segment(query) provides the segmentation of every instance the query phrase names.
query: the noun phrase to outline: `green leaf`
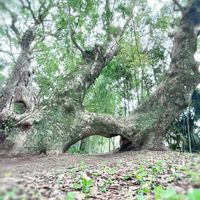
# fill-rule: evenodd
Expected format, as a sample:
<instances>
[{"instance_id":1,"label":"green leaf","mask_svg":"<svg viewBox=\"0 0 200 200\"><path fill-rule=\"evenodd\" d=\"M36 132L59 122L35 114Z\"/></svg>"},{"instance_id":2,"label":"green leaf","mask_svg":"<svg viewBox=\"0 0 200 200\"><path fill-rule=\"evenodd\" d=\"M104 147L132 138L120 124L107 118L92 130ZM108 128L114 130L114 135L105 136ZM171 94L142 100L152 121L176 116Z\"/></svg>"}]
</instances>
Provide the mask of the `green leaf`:
<instances>
[{"instance_id":1,"label":"green leaf","mask_svg":"<svg viewBox=\"0 0 200 200\"><path fill-rule=\"evenodd\" d=\"M74 183L73 186L74 189L79 190L82 188L81 184L79 183Z\"/></svg>"},{"instance_id":2,"label":"green leaf","mask_svg":"<svg viewBox=\"0 0 200 200\"><path fill-rule=\"evenodd\" d=\"M75 200L75 193L73 192L68 192L66 198L65 196L65 200Z\"/></svg>"},{"instance_id":3,"label":"green leaf","mask_svg":"<svg viewBox=\"0 0 200 200\"><path fill-rule=\"evenodd\" d=\"M4 69L4 65L2 64L0 64L0 70L3 70Z\"/></svg>"},{"instance_id":4,"label":"green leaf","mask_svg":"<svg viewBox=\"0 0 200 200\"><path fill-rule=\"evenodd\" d=\"M189 200L200 200L200 189L194 189L187 195L188 199Z\"/></svg>"},{"instance_id":5,"label":"green leaf","mask_svg":"<svg viewBox=\"0 0 200 200\"><path fill-rule=\"evenodd\" d=\"M145 198L143 194L140 194L136 196L136 199L139 200L145 200Z\"/></svg>"},{"instance_id":6,"label":"green leaf","mask_svg":"<svg viewBox=\"0 0 200 200\"><path fill-rule=\"evenodd\" d=\"M161 199L166 200L183 200L184 198L184 196L177 194L175 190L171 189L166 189L168 190L162 190L160 193L160 198L157 199L159 200Z\"/></svg>"},{"instance_id":7,"label":"green leaf","mask_svg":"<svg viewBox=\"0 0 200 200\"><path fill-rule=\"evenodd\" d=\"M6 78L3 74L0 73L0 84L1 86L4 82Z\"/></svg>"},{"instance_id":8,"label":"green leaf","mask_svg":"<svg viewBox=\"0 0 200 200\"><path fill-rule=\"evenodd\" d=\"M5 31L1 26L0 28L0 34L1 36L5 36Z\"/></svg>"}]
</instances>

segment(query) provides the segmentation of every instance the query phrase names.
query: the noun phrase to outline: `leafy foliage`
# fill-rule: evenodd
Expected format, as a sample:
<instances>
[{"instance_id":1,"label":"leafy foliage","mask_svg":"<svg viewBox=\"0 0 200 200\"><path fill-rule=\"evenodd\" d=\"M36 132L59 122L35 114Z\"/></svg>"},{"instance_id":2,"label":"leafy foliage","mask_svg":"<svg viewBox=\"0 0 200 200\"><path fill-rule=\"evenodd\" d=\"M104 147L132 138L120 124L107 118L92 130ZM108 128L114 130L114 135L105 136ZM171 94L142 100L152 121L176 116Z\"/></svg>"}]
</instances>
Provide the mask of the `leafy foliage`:
<instances>
[{"instance_id":1,"label":"leafy foliage","mask_svg":"<svg viewBox=\"0 0 200 200\"><path fill-rule=\"evenodd\" d=\"M200 106L199 101L200 97L198 88L193 93L192 98L192 102L190 107L182 113L180 115L173 123L169 132L166 138L168 142L170 147L174 150L178 149L184 151L190 151L190 144L192 152L199 152L200 150L199 146L200 142L200 137L198 129L199 129L198 123Z\"/></svg>"}]
</instances>

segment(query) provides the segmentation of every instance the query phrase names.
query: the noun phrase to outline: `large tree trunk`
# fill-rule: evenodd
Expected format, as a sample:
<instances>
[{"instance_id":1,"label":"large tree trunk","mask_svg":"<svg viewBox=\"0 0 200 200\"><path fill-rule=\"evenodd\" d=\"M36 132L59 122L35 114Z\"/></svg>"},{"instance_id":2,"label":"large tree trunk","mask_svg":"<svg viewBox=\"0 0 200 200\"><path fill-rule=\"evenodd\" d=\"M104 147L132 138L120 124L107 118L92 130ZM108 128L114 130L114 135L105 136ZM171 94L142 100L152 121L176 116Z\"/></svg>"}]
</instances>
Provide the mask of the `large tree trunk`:
<instances>
[{"instance_id":1,"label":"large tree trunk","mask_svg":"<svg viewBox=\"0 0 200 200\"><path fill-rule=\"evenodd\" d=\"M33 48L31 46L35 39L38 26L42 24L44 19L47 15L49 10L51 8L51 4L42 3L39 9L39 14L37 17L34 13L31 3L28 2L28 5L25 5L23 1L21 1L23 8L28 10L31 14L33 18L33 22L21 35L21 31L18 30L16 26L17 18L14 12L1 1L1 6L10 14L12 21L11 28L18 40L21 49L18 57L13 69L5 86L0 93L0 150L17 154L23 152L23 146L27 139L27 136L33 123L38 119L40 113L38 109L38 93L37 88L33 82L34 69L31 64L32 56L32 52ZM7 142L7 138L12 130L10 129L17 130L18 133L11 145L10 141Z\"/></svg>"},{"instance_id":2,"label":"large tree trunk","mask_svg":"<svg viewBox=\"0 0 200 200\"><path fill-rule=\"evenodd\" d=\"M190 8L184 12L184 15L180 23L179 29L174 38L171 61L170 67L164 81L162 81L156 91L150 96L149 100L140 105L130 116L118 118L112 116L102 115L80 111L76 110L74 117L77 118L77 123L73 124L73 129L69 138L67 136L63 150L64 152L74 143L86 137L93 135L101 135L105 137L112 137L120 134L124 138L127 145L122 144L124 150L133 149L142 149L161 150L165 149L164 143L164 137L172 121L189 105L191 98L191 94L199 82L200 78L198 69L198 65L194 58L194 55L197 49L197 36L194 30L194 24L188 17L188 15ZM86 79L88 80L82 84L86 83L90 86L90 79ZM91 75L91 80L95 80L96 76ZM100 70L102 70L101 65L98 65ZM84 91L83 87L81 91Z\"/></svg>"},{"instance_id":3,"label":"large tree trunk","mask_svg":"<svg viewBox=\"0 0 200 200\"><path fill-rule=\"evenodd\" d=\"M28 29L23 35L21 43L21 51L14 68L7 82L6 86L1 93L0 100L0 125L2 130L9 128L19 127L22 131L22 138L20 139L21 136L17 137L14 142L13 146L8 146L8 150L12 150L17 152L23 145L23 141L27 140L26 139L26 130L29 129L33 122L33 118L28 118L32 114L38 103L37 98L37 91L33 84L33 70L31 66L31 53L30 46L34 39L35 38L33 29ZM12 120L12 124L8 123ZM2 134L8 134L3 132L2 132Z\"/></svg>"},{"instance_id":4,"label":"large tree trunk","mask_svg":"<svg viewBox=\"0 0 200 200\"><path fill-rule=\"evenodd\" d=\"M22 119L29 113L33 111L37 102L37 97L36 99L37 94L36 89L33 85L32 83L33 75L33 69L32 71L30 60L31 62L31 56L30 45L34 39L33 30L30 29L25 32L23 36L23 40L21 44L21 49L22 49L18 58L15 66L6 85L6 86L3 90L0 97L0 121L6 121L9 117L13 118L18 122ZM21 109L15 112L15 108L15 104L22 104L20 105L16 105L16 106L20 106Z\"/></svg>"},{"instance_id":5,"label":"large tree trunk","mask_svg":"<svg viewBox=\"0 0 200 200\"><path fill-rule=\"evenodd\" d=\"M103 45L95 45L92 51L84 51L76 42L72 36L72 40L77 48L80 50L83 56L83 62L78 71L66 80L66 86L64 91L57 93L57 100L56 105L60 105L62 112L67 121L70 121L70 124L66 123L66 132L59 133L60 145L59 149L64 152L68 150L70 146L83 139L92 135L101 135L110 138L119 135L123 138L122 144L123 150L134 149L139 149L164 150L163 139L171 123L180 113L184 109L188 106L192 92L199 82L200 78L198 69L198 65L195 61L194 57L197 47L197 35L195 34L193 22L187 17L190 9L189 7L184 13L179 29L174 39L170 68L165 78L154 93L150 96L149 100L140 105L132 114L126 117L117 117L86 112L82 105L83 100L87 90L94 82L108 62L114 57L118 50L118 44L124 31L122 31L115 37L110 36L108 41ZM31 102L33 106L36 101L31 100L34 98L15 97L13 101L10 94L5 102L14 102L19 101L24 103L26 108L29 104L26 102ZM2 110L10 103L3 103ZM25 87L24 84L24 80L22 86ZM5 117L2 114L2 119ZM16 87L14 86L14 92ZM16 95L16 93L10 93Z\"/></svg>"}]
</instances>

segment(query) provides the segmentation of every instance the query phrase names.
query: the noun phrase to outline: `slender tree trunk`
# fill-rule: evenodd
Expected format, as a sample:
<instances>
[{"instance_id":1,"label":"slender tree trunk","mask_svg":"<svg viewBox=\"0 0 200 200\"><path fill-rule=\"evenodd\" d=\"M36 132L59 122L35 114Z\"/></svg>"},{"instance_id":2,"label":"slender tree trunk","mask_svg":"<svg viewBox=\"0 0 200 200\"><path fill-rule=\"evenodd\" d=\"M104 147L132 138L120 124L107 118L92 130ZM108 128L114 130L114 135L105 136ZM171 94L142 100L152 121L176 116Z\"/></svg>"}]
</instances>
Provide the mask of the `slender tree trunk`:
<instances>
[{"instance_id":1,"label":"slender tree trunk","mask_svg":"<svg viewBox=\"0 0 200 200\"><path fill-rule=\"evenodd\" d=\"M190 120L190 106L188 107L187 116L187 127L188 141L189 152L192 153L191 139L190 128L189 122Z\"/></svg>"},{"instance_id":2,"label":"slender tree trunk","mask_svg":"<svg viewBox=\"0 0 200 200\"><path fill-rule=\"evenodd\" d=\"M81 152L88 153L87 150L88 144L87 146L88 142L88 140L87 142L88 138L84 138L86 139L81 140L80 147L79 149Z\"/></svg>"},{"instance_id":3,"label":"slender tree trunk","mask_svg":"<svg viewBox=\"0 0 200 200\"><path fill-rule=\"evenodd\" d=\"M138 106L140 104L140 100L139 89L138 87L136 74L137 74L135 69L134 73L135 87L137 99Z\"/></svg>"},{"instance_id":4,"label":"slender tree trunk","mask_svg":"<svg viewBox=\"0 0 200 200\"><path fill-rule=\"evenodd\" d=\"M140 98L143 103L144 99L144 71L141 66L141 81L140 79L141 85L140 84L141 92L141 98Z\"/></svg>"}]
</instances>

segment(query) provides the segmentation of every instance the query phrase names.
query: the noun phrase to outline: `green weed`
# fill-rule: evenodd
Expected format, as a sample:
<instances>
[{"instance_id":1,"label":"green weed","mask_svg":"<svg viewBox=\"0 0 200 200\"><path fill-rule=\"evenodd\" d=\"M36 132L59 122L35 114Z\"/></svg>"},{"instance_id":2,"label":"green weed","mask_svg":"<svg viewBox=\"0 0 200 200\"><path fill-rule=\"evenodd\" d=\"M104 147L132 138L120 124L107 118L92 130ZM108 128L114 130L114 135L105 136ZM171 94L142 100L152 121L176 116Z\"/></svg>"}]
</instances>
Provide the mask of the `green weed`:
<instances>
[{"instance_id":1,"label":"green weed","mask_svg":"<svg viewBox=\"0 0 200 200\"><path fill-rule=\"evenodd\" d=\"M65 198L65 200L75 200L75 193L71 192L68 192Z\"/></svg>"},{"instance_id":2,"label":"green weed","mask_svg":"<svg viewBox=\"0 0 200 200\"><path fill-rule=\"evenodd\" d=\"M79 190L80 190L84 193L90 193L90 190L93 185L93 183L92 179L88 179L82 176L81 175L80 181L78 183L74 183L73 188Z\"/></svg>"}]
</instances>

